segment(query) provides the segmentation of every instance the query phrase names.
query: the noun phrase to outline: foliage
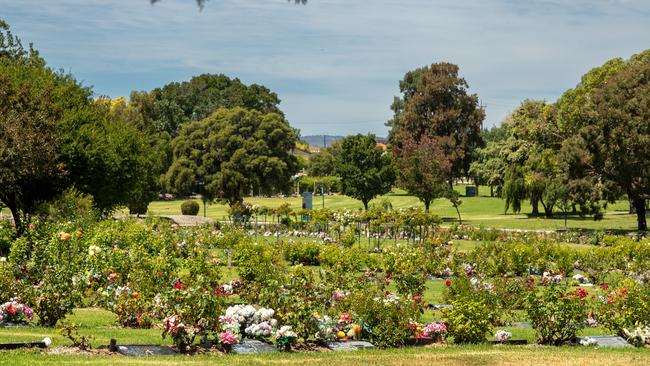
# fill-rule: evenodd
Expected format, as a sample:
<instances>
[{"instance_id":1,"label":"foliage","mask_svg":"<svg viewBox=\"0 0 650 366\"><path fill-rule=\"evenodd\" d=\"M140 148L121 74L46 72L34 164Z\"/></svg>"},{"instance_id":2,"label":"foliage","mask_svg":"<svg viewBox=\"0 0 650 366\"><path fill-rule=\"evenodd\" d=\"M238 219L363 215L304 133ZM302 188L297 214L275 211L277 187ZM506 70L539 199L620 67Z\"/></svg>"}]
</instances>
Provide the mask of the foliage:
<instances>
[{"instance_id":1,"label":"foliage","mask_svg":"<svg viewBox=\"0 0 650 366\"><path fill-rule=\"evenodd\" d=\"M222 74L204 74L193 77L190 81L180 82L174 82L148 92L133 92L130 98L135 107L140 110L146 123L154 126L156 131L163 131L173 136L177 135L185 124L205 119L221 108L234 108L238 107L261 112L262 114L273 113L283 115L278 107L280 101L277 95L265 87L257 84L247 86L238 79L232 79Z\"/></svg>"},{"instance_id":2,"label":"foliage","mask_svg":"<svg viewBox=\"0 0 650 366\"><path fill-rule=\"evenodd\" d=\"M331 176L303 176L298 179L301 189L314 192L316 194L320 193L321 188L326 192L340 192L341 183L341 179L338 177L329 175Z\"/></svg>"},{"instance_id":3,"label":"foliage","mask_svg":"<svg viewBox=\"0 0 650 366\"><path fill-rule=\"evenodd\" d=\"M611 331L625 337L624 329L629 329L642 328L650 325L650 315L647 311L650 306L650 292L647 286L642 286L635 282L628 279L619 284L618 288L605 291L605 294L599 297L600 301L598 305L596 317L599 323Z\"/></svg>"},{"instance_id":4,"label":"foliage","mask_svg":"<svg viewBox=\"0 0 650 366\"><path fill-rule=\"evenodd\" d=\"M587 299L588 293L583 289L571 290L565 285L552 281L546 281L545 287L539 288L532 287L526 298L525 307L526 313L531 322L532 326L537 332L539 336L538 343L543 344L554 345L558 346L574 339L578 331L585 327L587 316Z\"/></svg>"},{"instance_id":5,"label":"foliage","mask_svg":"<svg viewBox=\"0 0 650 366\"><path fill-rule=\"evenodd\" d=\"M336 169L337 173L341 178L341 192L348 196L361 200L367 211L369 201L377 195L384 194L390 191L394 180L394 174L389 157L385 154L381 148L376 146L376 140L374 135L363 135L359 134L355 136L349 136L341 141L340 149L340 153L336 155Z\"/></svg>"},{"instance_id":6,"label":"foliage","mask_svg":"<svg viewBox=\"0 0 650 366\"><path fill-rule=\"evenodd\" d=\"M482 145L480 133L485 113L479 106L477 96L468 94L466 81L458 76L458 66L447 63L438 63L407 72L400 84L401 97L396 97L392 107L395 115L389 125L393 126L390 132L389 139L397 156L407 143L433 145L443 153L435 152L440 166L446 166L441 157L447 157L450 166L447 176L449 182L468 173L473 151ZM411 165L411 169L419 168Z\"/></svg>"},{"instance_id":7,"label":"foliage","mask_svg":"<svg viewBox=\"0 0 650 366\"><path fill-rule=\"evenodd\" d=\"M187 200L182 203L181 208L181 213L184 215L189 215L196 216L198 213L200 209L199 203L197 201L193 200Z\"/></svg>"},{"instance_id":8,"label":"foliage","mask_svg":"<svg viewBox=\"0 0 650 366\"><path fill-rule=\"evenodd\" d=\"M451 162L445 154L441 146L434 140L425 135L418 140L411 137L405 137L403 141L393 149L399 186L405 189L411 194L415 195L424 203L426 212L428 211L432 200L445 196L446 192L451 189L448 183L451 178Z\"/></svg>"},{"instance_id":9,"label":"foliage","mask_svg":"<svg viewBox=\"0 0 650 366\"><path fill-rule=\"evenodd\" d=\"M490 305L480 298L465 297L461 297L451 302L452 307L443 311L443 318L448 327L449 335L454 338L454 342L458 344L471 343L480 343L485 341L486 334L491 332L494 320L494 312Z\"/></svg>"},{"instance_id":10,"label":"foliage","mask_svg":"<svg viewBox=\"0 0 650 366\"><path fill-rule=\"evenodd\" d=\"M287 189L290 184L290 178L297 170L297 159L289 152L294 146L297 139L296 135L282 115L274 113L264 114L255 110L248 110L238 107L233 109L220 109L201 121L192 122L184 125L178 137L173 141L174 161L166 175L167 186L171 191L181 194L189 194L199 181L203 182L202 194L209 200L217 200L231 204L242 201L244 195L251 191L271 193Z\"/></svg>"},{"instance_id":11,"label":"foliage","mask_svg":"<svg viewBox=\"0 0 650 366\"><path fill-rule=\"evenodd\" d=\"M62 120L69 109L85 102L87 91L79 86L71 77L55 73L41 64L34 65L0 57L0 94L4 97L0 98L0 199L11 211L15 221L17 237L24 231L23 223L29 214L33 213L38 203L51 198L59 192L65 184L65 177L68 173L59 150L59 138L56 125Z\"/></svg>"},{"instance_id":12,"label":"foliage","mask_svg":"<svg viewBox=\"0 0 650 366\"><path fill-rule=\"evenodd\" d=\"M626 194L635 207L639 230L646 230L646 201L650 196L650 125L650 104L648 100L650 84L650 49L626 60L614 59L588 72L574 89L567 91L559 101L559 124L569 137L564 143L563 149L564 159L569 163L571 177L593 183L598 182L604 195L610 200L618 197L621 192Z\"/></svg>"},{"instance_id":13,"label":"foliage","mask_svg":"<svg viewBox=\"0 0 650 366\"><path fill-rule=\"evenodd\" d=\"M284 251L285 259L293 265L299 264L306 265L316 266L320 264L319 258L320 254L320 246L313 242L291 242L286 244Z\"/></svg>"},{"instance_id":14,"label":"foliage","mask_svg":"<svg viewBox=\"0 0 650 366\"><path fill-rule=\"evenodd\" d=\"M28 238L23 238L14 242L9 260L15 268L20 268L20 274L18 278L21 282L21 287L17 290L23 300L30 304L35 313L39 315L39 324L47 326L53 326L80 305L83 298L84 279L82 275L84 263L84 248L81 238L83 234L79 231L72 235L64 231L58 232L54 231L57 227L45 228L43 237L39 238L34 234L33 241Z\"/></svg>"},{"instance_id":15,"label":"foliage","mask_svg":"<svg viewBox=\"0 0 650 366\"><path fill-rule=\"evenodd\" d=\"M408 338L413 337L412 321L418 321L423 311L421 303L408 298L403 298L387 293L383 294L370 284L365 291L353 293L350 298L351 304L350 310L358 316L360 322L369 329L368 340L377 346L382 348L400 346L404 344Z\"/></svg>"},{"instance_id":16,"label":"foliage","mask_svg":"<svg viewBox=\"0 0 650 366\"><path fill-rule=\"evenodd\" d=\"M308 175L316 177L331 176L335 175L336 169L336 160L335 156L331 153L329 149L325 149L318 153L314 154L309 158Z\"/></svg>"}]
</instances>

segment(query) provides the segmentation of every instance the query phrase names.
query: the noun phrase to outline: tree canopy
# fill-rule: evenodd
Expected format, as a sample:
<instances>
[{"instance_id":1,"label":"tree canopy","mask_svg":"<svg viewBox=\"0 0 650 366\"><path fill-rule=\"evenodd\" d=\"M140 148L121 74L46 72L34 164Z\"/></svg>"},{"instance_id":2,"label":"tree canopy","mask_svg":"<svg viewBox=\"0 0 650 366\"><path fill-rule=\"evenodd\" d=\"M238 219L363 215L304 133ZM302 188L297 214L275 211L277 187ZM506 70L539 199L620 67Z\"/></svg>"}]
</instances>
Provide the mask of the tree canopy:
<instances>
[{"instance_id":1,"label":"tree canopy","mask_svg":"<svg viewBox=\"0 0 650 366\"><path fill-rule=\"evenodd\" d=\"M217 200L227 202L232 205L240 203L245 195L251 192L271 193L284 191L290 187L290 178L297 172L298 160L290 152L297 142L297 136L283 116L277 113L268 113L236 107L231 109L220 109L205 119L184 125L179 135L172 143L174 160L166 175L167 189L178 194L202 193L208 200Z\"/></svg>"},{"instance_id":2,"label":"tree canopy","mask_svg":"<svg viewBox=\"0 0 650 366\"><path fill-rule=\"evenodd\" d=\"M130 103L140 110L143 116L143 122L148 128L158 132L166 132L172 136L176 136L183 124L204 119L220 108L229 108L240 107L265 113L274 113L283 115L278 106L280 102L278 96L267 88L258 84L246 85L236 78L232 79L222 74L204 74L193 77L190 81L169 83L161 88L157 88L149 92L133 92L130 97Z\"/></svg>"},{"instance_id":3,"label":"tree canopy","mask_svg":"<svg viewBox=\"0 0 650 366\"><path fill-rule=\"evenodd\" d=\"M373 134L365 135L359 135L349 136L340 141L340 150L336 155L336 174L341 177L341 190L343 194L361 200L366 210L368 209L368 203L376 196L390 192L395 179L393 168L390 159L381 147L377 147L376 138Z\"/></svg>"},{"instance_id":4,"label":"tree canopy","mask_svg":"<svg viewBox=\"0 0 650 366\"><path fill-rule=\"evenodd\" d=\"M568 137L563 146L563 152L569 165L569 173L571 177L588 180L604 187L603 192L610 200L616 198L621 192L626 194L632 203L636 211L639 230L647 230L646 211L646 202L650 197L650 49L627 60L614 59L588 72L576 87L566 92L559 101L559 124Z\"/></svg>"},{"instance_id":5,"label":"tree canopy","mask_svg":"<svg viewBox=\"0 0 650 366\"><path fill-rule=\"evenodd\" d=\"M83 192L93 194L96 208L105 213L119 205L126 204L134 195L134 189L142 189L148 173L147 158L151 153L140 141L143 137L136 129L116 119L92 100L92 91L78 84L72 76L49 69L34 50L25 51L19 39L12 35L7 24L0 20L0 199L12 212L17 234L22 233L24 219L33 213L38 204L54 197L70 186L75 186Z\"/></svg>"},{"instance_id":6,"label":"tree canopy","mask_svg":"<svg viewBox=\"0 0 650 366\"><path fill-rule=\"evenodd\" d=\"M388 140L398 151L408 141L413 140L416 144L425 136L438 146L451 164L448 179L450 186L454 178L460 178L468 173L473 151L482 145L481 128L485 113L478 103L478 97L467 93L468 86L465 80L458 75L458 66L447 63L435 63L430 66L417 69L406 73L400 84L401 97L396 97L392 107L395 115L388 125L392 126Z\"/></svg>"}]
</instances>

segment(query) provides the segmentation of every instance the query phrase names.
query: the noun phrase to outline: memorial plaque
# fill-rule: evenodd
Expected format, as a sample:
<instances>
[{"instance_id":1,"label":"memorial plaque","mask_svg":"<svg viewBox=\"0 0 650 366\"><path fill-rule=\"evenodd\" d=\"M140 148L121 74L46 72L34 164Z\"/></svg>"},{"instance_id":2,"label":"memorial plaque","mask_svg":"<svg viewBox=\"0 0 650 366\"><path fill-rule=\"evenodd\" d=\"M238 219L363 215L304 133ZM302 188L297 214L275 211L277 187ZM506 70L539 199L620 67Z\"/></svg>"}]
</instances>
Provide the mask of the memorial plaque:
<instances>
[{"instance_id":1,"label":"memorial plaque","mask_svg":"<svg viewBox=\"0 0 650 366\"><path fill-rule=\"evenodd\" d=\"M257 354L273 352L277 352L277 349L273 345L256 340L250 339L244 339L239 343L232 346L231 352L235 354Z\"/></svg>"},{"instance_id":2,"label":"memorial plaque","mask_svg":"<svg viewBox=\"0 0 650 366\"><path fill-rule=\"evenodd\" d=\"M342 351L353 351L365 349L372 349L376 347L372 344L365 341L347 341L343 342L328 342L327 347L333 351L337 352Z\"/></svg>"},{"instance_id":3,"label":"memorial plaque","mask_svg":"<svg viewBox=\"0 0 650 366\"><path fill-rule=\"evenodd\" d=\"M621 347L632 347L632 345L628 343L625 339L619 336L583 336L578 338L578 344L582 340L587 338L594 339L596 342L595 346L600 347L614 347L612 348Z\"/></svg>"},{"instance_id":4,"label":"memorial plaque","mask_svg":"<svg viewBox=\"0 0 650 366\"><path fill-rule=\"evenodd\" d=\"M177 355L178 353L172 348L168 346L152 345L121 345L117 347L117 352L123 355L128 356L164 356Z\"/></svg>"}]
</instances>

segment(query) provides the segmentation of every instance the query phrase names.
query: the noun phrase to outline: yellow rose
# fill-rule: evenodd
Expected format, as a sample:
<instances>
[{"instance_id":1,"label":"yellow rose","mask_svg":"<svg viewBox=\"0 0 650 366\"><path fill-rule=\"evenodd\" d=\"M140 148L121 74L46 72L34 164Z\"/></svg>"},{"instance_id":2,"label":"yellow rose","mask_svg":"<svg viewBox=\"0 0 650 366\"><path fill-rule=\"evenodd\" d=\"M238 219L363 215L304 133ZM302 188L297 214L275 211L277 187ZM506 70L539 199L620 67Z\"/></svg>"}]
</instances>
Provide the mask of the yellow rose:
<instances>
[{"instance_id":1,"label":"yellow rose","mask_svg":"<svg viewBox=\"0 0 650 366\"><path fill-rule=\"evenodd\" d=\"M339 331L337 334L337 338L341 339L346 337L345 333L343 331Z\"/></svg>"}]
</instances>

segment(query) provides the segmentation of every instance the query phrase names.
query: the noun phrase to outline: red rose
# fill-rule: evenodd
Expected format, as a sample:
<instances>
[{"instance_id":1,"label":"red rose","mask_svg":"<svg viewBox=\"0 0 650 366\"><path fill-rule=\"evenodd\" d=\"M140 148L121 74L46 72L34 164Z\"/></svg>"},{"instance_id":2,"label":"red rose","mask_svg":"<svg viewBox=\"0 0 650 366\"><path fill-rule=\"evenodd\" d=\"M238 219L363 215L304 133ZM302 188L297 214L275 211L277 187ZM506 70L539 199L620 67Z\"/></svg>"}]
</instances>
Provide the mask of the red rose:
<instances>
[{"instance_id":1,"label":"red rose","mask_svg":"<svg viewBox=\"0 0 650 366\"><path fill-rule=\"evenodd\" d=\"M452 283L451 280L447 279L445 282L445 286L448 287L450 287Z\"/></svg>"}]
</instances>

